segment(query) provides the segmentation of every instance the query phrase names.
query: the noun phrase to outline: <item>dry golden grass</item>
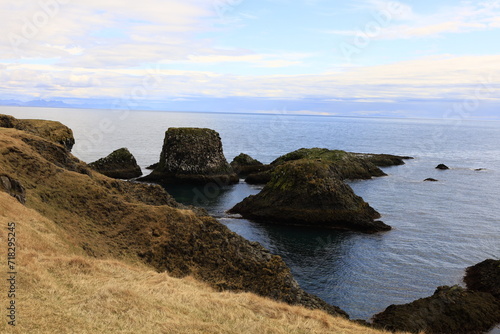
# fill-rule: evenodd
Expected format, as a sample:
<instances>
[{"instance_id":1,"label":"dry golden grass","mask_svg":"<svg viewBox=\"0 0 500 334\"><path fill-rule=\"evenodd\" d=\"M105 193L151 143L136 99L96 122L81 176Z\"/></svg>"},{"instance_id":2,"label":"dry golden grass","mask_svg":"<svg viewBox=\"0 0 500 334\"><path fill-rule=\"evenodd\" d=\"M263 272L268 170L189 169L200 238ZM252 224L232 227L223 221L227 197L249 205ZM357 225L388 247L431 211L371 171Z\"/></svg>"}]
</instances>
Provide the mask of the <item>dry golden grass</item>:
<instances>
[{"instance_id":1,"label":"dry golden grass","mask_svg":"<svg viewBox=\"0 0 500 334\"><path fill-rule=\"evenodd\" d=\"M341 318L335 318L321 311L314 311L273 301L248 293L216 292L207 285L189 277L181 279L171 277L167 274L155 272L145 265L128 263L112 259L98 259L89 257L71 244L69 236L56 223L25 207L7 194L0 192L0 244L1 264L5 265L7 222L16 221L18 279L17 292L17 327L7 325L6 317L2 314L0 325L0 333L205 333L360 333L385 333L365 328ZM6 300L3 296L1 308L5 314ZM6 291L6 281L2 279L1 291Z\"/></svg>"}]
</instances>

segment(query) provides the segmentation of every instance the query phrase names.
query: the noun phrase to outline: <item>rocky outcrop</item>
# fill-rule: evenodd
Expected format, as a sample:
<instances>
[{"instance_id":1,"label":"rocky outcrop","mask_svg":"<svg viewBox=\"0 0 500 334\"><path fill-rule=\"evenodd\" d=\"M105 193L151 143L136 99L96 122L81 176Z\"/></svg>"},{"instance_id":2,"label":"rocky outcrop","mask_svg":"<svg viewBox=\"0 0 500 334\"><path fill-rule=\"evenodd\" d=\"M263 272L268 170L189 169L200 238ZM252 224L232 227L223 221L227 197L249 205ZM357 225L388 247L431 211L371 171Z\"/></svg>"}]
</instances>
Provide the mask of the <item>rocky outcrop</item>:
<instances>
[{"instance_id":1,"label":"rocky outcrop","mask_svg":"<svg viewBox=\"0 0 500 334\"><path fill-rule=\"evenodd\" d=\"M244 153L241 153L233 159L233 160L230 164L235 172L241 177L243 177L253 173L257 173L262 172L268 170L272 168L270 165L266 165Z\"/></svg>"},{"instance_id":2,"label":"rocky outcrop","mask_svg":"<svg viewBox=\"0 0 500 334\"><path fill-rule=\"evenodd\" d=\"M404 159L412 159L412 157L383 154L373 154L353 153L340 150L331 150L324 148L302 148L284 155L278 158L271 163L271 169L289 161L293 161L303 159L324 161L332 165L341 179L369 179L373 177L378 177L387 175L378 167L396 166L404 164ZM270 180L271 174L264 172L253 174L248 175L246 182L253 184L265 184Z\"/></svg>"},{"instance_id":3,"label":"rocky outcrop","mask_svg":"<svg viewBox=\"0 0 500 334\"><path fill-rule=\"evenodd\" d=\"M489 259L470 267L466 269L466 274L464 278L464 282L469 290L485 292L490 293L495 297L500 300L500 260Z\"/></svg>"},{"instance_id":4,"label":"rocky outcrop","mask_svg":"<svg viewBox=\"0 0 500 334\"><path fill-rule=\"evenodd\" d=\"M129 179L136 178L142 175L142 172L136 161L135 157L133 156L127 148L121 148L114 151L106 157L98 160L89 164L89 167L98 172L109 177L120 179Z\"/></svg>"},{"instance_id":5,"label":"rocky outcrop","mask_svg":"<svg viewBox=\"0 0 500 334\"><path fill-rule=\"evenodd\" d=\"M26 202L26 193L25 189L21 183L17 180L12 178L9 176L5 174L0 174L0 191L3 191L7 193L17 199L20 203L25 204Z\"/></svg>"},{"instance_id":6,"label":"rocky outcrop","mask_svg":"<svg viewBox=\"0 0 500 334\"><path fill-rule=\"evenodd\" d=\"M28 133L12 129L1 129L0 134L0 165L4 174L19 181L26 189L27 206L52 220L73 237L70 241L75 248L95 257L124 259L136 263L140 261L159 271L168 271L171 276L182 277L188 275L203 281L218 290L247 291L288 303L301 305L314 309L320 309L336 315L348 316L343 311L302 290L295 281L289 269L281 258L268 252L258 244L250 242L231 231L212 217L203 216L203 212L195 213L188 208L180 205L160 186L111 179L100 174L90 172L87 164L80 161L59 145Z\"/></svg>"},{"instance_id":7,"label":"rocky outcrop","mask_svg":"<svg viewBox=\"0 0 500 334\"><path fill-rule=\"evenodd\" d=\"M442 170L446 170L450 169L449 167L444 164L440 164L434 168L437 169Z\"/></svg>"},{"instance_id":8,"label":"rocky outcrop","mask_svg":"<svg viewBox=\"0 0 500 334\"><path fill-rule=\"evenodd\" d=\"M48 140L61 145L70 151L75 143L72 130L66 126L59 122L55 121L28 119L17 119L11 116L0 114L0 127L9 128L14 128L20 130L25 131Z\"/></svg>"},{"instance_id":9,"label":"rocky outcrop","mask_svg":"<svg viewBox=\"0 0 500 334\"><path fill-rule=\"evenodd\" d=\"M391 305L385 311L374 316L373 323L377 327L393 331L407 331L412 333L445 334L451 333L458 334L482 333L490 329L496 324L500 322L500 302L488 293L467 290L458 286L449 287L445 286L438 288L431 297L420 299L406 305Z\"/></svg>"},{"instance_id":10,"label":"rocky outcrop","mask_svg":"<svg viewBox=\"0 0 500 334\"><path fill-rule=\"evenodd\" d=\"M169 128L166 132L162 152L160 156L160 160L158 164L151 174L141 179L144 181L154 181L164 183L206 183L215 182L224 184L237 183L239 179L223 155L222 144L219 134L214 130L202 128Z\"/></svg>"},{"instance_id":11,"label":"rocky outcrop","mask_svg":"<svg viewBox=\"0 0 500 334\"><path fill-rule=\"evenodd\" d=\"M327 161L319 161L307 159L303 159L295 161L290 161L279 166L272 172L272 178L259 194L248 197L228 211L232 213L239 213L244 217L269 223L308 226L360 231L370 233L390 230L390 226L375 220L381 216L360 197L355 195L351 188L341 180L338 169Z\"/></svg>"}]
</instances>

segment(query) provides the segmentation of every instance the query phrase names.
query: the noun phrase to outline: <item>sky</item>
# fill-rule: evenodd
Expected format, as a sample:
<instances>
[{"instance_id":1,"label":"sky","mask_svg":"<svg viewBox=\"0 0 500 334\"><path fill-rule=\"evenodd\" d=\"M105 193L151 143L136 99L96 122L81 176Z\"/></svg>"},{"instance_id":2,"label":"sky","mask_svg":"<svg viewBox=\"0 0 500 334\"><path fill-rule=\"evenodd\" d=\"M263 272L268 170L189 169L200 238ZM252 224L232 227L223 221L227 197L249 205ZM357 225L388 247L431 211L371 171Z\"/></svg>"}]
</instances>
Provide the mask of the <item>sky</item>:
<instances>
[{"instance_id":1,"label":"sky","mask_svg":"<svg viewBox=\"0 0 500 334\"><path fill-rule=\"evenodd\" d=\"M358 0L350 1L322 0L46 0L0 0L0 104L39 104L76 107L151 110L276 113L329 115L445 118L500 118L500 0L470 1L427 0L411 1Z\"/></svg>"}]
</instances>

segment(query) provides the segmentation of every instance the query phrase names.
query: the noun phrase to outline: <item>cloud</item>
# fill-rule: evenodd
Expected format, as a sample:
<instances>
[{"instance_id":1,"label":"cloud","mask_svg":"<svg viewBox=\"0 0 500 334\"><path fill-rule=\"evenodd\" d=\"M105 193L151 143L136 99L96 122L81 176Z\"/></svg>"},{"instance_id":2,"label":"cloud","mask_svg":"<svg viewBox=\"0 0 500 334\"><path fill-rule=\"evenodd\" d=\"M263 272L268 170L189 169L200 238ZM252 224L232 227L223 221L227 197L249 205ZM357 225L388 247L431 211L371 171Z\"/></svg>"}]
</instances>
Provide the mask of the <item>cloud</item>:
<instances>
[{"instance_id":1,"label":"cloud","mask_svg":"<svg viewBox=\"0 0 500 334\"><path fill-rule=\"evenodd\" d=\"M344 29L326 30L325 33L343 36L351 36L353 37L368 33L372 39L402 39L439 37L445 34L454 34L475 31L481 31L500 27L500 1L481 2L474 4L467 2L454 6L443 7L434 13L430 14L421 14L414 11L412 7L396 1L365 0L359 8L372 12L373 16L371 23L377 23L380 30L372 34L367 31L366 27L361 27L357 29Z\"/></svg>"},{"instance_id":2,"label":"cloud","mask_svg":"<svg viewBox=\"0 0 500 334\"><path fill-rule=\"evenodd\" d=\"M374 102L384 102L414 99L453 100L470 98L479 94L481 99L500 99L500 56L461 56L443 55L385 65L358 67L354 67L335 73L327 73L319 75L273 75L243 76L196 71L167 70L157 67L138 69L101 69L64 67L47 64L6 64L6 69L0 72L0 78L3 83L0 94L17 94L21 96L39 96L49 99L63 96L69 98L97 98L108 99L137 95L138 100L154 100L199 97L250 97L295 99L308 98L333 99L343 101Z\"/></svg>"}]
</instances>

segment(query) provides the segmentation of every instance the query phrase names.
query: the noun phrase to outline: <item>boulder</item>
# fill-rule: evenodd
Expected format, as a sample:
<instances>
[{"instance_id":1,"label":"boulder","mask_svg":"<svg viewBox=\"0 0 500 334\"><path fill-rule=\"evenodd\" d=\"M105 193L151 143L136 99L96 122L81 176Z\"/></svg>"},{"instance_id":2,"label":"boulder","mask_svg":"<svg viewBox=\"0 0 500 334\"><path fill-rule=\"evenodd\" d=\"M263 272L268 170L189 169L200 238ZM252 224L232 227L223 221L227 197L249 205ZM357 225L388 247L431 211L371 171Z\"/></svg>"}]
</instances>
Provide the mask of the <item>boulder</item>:
<instances>
[{"instance_id":1,"label":"boulder","mask_svg":"<svg viewBox=\"0 0 500 334\"><path fill-rule=\"evenodd\" d=\"M127 148L121 148L114 151L106 157L98 160L89 164L89 167L100 173L112 178L121 179L130 179L138 177L142 175L142 172L136 161L134 157Z\"/></svg>"},{"instance_id":2,"label":"boulder","mask_svg":"<svg viewBox=\"0 0 500 334\"><path fill-rule=\"evenodd\" d=\"M169 128L166 132L163 148L160 156L160 160L158 164L151 174L141 179L144 181L155 181L163 183L194 183L203 184L213 182L220 184L227 184L236 183L240 180L227 161L223 154L222 143L219 134L214 130L203 128Z\"/></svg>"},{"instance_id":3,"label":"boulder","mask_svg":"<svg viewBox=\"0 0 500 334\"><path fill-rule=\"evenodd\" d=\"M440 164L434 168L437 169L442 170L446 170L450 169L449 167L444 164Z\"/></svg>"},{"instance_id":4,"label":"boulder","mask_svg":"<svg viewBox=\"0 0 500 334\"><path fill-rule=\"evenodd\" d=\"M438 333L442 334L447 333L459 334L464 333L482 333L489 330L496 324L500 322L500 302L488 293L467 290L458 286L449 287L444 286L438 288L431 297L420 299L406 305L391 305L384 311L374 316L373 321L375 326L392 331L407 331L413 333L419 333L424 332L429 334Z\"/></svg>"},{"instance_id":5,"label":"boulder","mask_svg":"<svg viewBox=\"0 0 500 334\"><path fill-rule=\"evenodd\" d=\"M70 151L75 143L75 140L71 129L59 122L55 121L28 119L17 119L11 116L0 114L0 127L9 128L13 128L27 132L38 136L50 141L61 145Z\"/></svg>"},{"instance_id":6,"label":"boulder","mask_svg":"<svg viewBox=\"0 0 500 334\"><path fill-rule=\"evenodd\" d=\"M231 209L229 213L239 213L244 217L268 223L274 223L290 225L307 226L360 231L370 233L391 230L390 226L374 219L379 218L380 214L371 207L360 197L355 195L352 189L342 181L336 169L329 162L304 159L296 161L290 161L279 166L273 171L271 179L259 194L247 197Z\"/></svg>"},{"instance_id":7,"label":"boulder","mask_svg":"<svg viewBox=\"0 0 500 334\"><path fill-rule=\"evenodd\" d=\"M230 164L235 172L241 177L249 175L249 174L262 172L268 170L272 168L270 165L266 165L244 153L241 153L233 159L233 160Z\"/></svg>"},{"instance_id":8,"label":"boulder","mask_svg":"<svg viewBox=\"0 0 500 334\"><path fill-rule=\"evenodd\" d=\"M3 191L7 193L18 200L20 203L25 204L26 202L26 192L24 187L18 180L14 179L8 175L4 174L0 174L0 191Z\"/></svg>"},{"instance_id":9,"label":"boulder","mask_svg":"<svg viewBox=\"0 0 500 334\"><path fill-rule=\"evenodd\" d=\"M490 293L498 299L500 299L500 260L488 259L480 263L470 267L466 269L466 274L464 278L466 285L469 290L486 292Z\"/></svg>"}]
</instances>

